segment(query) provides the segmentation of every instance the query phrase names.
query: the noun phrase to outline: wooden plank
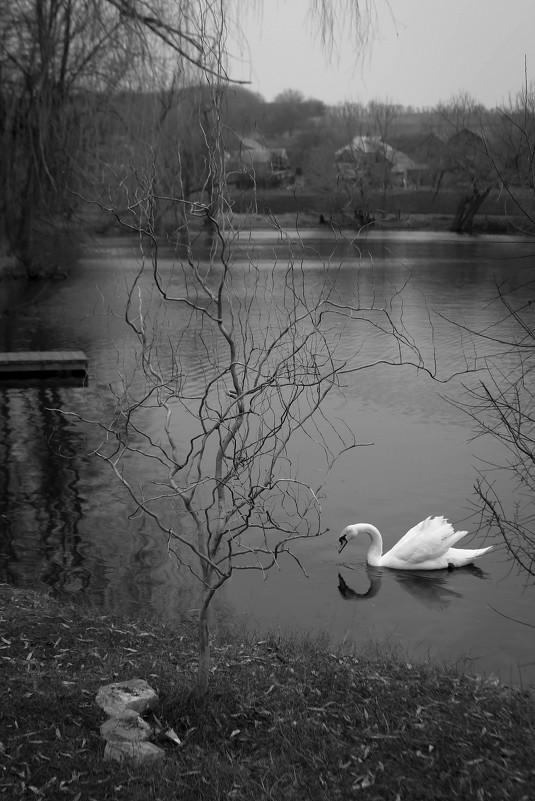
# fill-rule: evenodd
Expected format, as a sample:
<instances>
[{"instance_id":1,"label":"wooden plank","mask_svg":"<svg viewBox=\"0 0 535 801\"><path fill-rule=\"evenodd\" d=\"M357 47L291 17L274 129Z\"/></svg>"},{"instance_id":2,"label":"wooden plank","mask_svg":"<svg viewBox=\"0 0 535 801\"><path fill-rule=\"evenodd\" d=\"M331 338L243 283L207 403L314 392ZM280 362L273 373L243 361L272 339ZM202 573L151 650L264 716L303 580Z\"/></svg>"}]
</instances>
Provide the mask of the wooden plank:
<instances>
[{"instance_id":1,"label":"wooden plank","mask_svg":"<svg viewBox=\"0 0 535 801\"><path fill-rule=\"evenodd\" d=\"M87 355L82 351L26 351L24 352L16 352L0 353L0 365L4 364L29 363L33 362L37 364L49 362L82 362L87 363Z\"/></svg>"},{"instance_id":2,"label":"wooden plank","mask_svg":"<svg viewBox=\"0 0 535 801\"><path fill-rule=\"evenodd\" d=\"M24 352L16 352L0 353L0 380L27 380L58 378L82 378L85 386L87 379L88 358L83 351L26 351Z\"/></svg>"}]
</instances>

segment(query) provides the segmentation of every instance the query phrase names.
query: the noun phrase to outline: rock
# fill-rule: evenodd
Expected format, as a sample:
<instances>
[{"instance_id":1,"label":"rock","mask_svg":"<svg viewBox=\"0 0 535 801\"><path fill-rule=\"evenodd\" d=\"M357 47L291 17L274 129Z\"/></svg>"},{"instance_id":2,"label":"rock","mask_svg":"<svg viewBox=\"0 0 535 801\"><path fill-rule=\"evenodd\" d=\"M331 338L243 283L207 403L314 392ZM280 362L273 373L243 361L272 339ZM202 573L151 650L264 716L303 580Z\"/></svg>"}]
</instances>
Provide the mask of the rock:
<instances>
[{"instance_id":1,"label":"rock","mask_svg":"<svg viewBox=\"0 0 535 801\"><path fill-rule=\"evenodd\" d=\"M143 720L135 710L127 709L120 716L112 717L103 723L100 728L100 735L108 742L124 741L128 742L149 740L153 733L151 726Z\"/></svg>"},{"instance_id":2,"label":"rock","mask_svg":"<svg viewBox=\"0 0 535 801\"><path fill-rule=\"evenodd\" d=\"M140 763L163 761L165 757L165 751L152 743L148 742L137 742L113 741L106 744L104 752L104 760L109 761L113 760L121 762L125 760L131 760Z\"/></svg>"},{"instance_id":3,"label":"rock","mask_svg":"<svg viewBox=\"0 0 535 801\"><path fill-rule=\"evenodd\" d=\"M106 741L104 756L105 761L113 760L121 762L127 760L139 763L160 761L165 758L165 750L148 741L153 733L151 726L139 715L154 708L158 705L158 696L148 683L141 679L133 679L129 681L111 683L100 688L96 697L96 702L110 718L100 726L100 734Z\"/></svg>"},{"instance_id":4,"label":"rock","mask_svg":"<svg viewBox=\"0 0 535 801\"><path fill-rule=\"evenodd\" d=\"M96 702L109 717L118 717L127 710L133 710L140 714L157 707L159 697L146 681L142 679L133 679L129 681L112 683L101 687L96 695Z\"/></svg>"}]
</instances>

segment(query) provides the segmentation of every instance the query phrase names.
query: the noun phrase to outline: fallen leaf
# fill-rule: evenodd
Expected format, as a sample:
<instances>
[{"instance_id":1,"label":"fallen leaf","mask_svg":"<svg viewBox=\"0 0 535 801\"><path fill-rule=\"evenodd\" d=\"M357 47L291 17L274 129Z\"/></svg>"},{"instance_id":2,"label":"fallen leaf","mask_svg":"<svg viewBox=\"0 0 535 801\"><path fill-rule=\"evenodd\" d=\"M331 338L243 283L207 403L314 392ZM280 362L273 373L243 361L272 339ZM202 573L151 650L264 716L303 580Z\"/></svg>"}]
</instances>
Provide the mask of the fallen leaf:
<instances>
[{"instance_id":1,"label":"fallen leaf","mask_svg":"<svg viewBox=\"0 0 535 801\"><path fill-rule=\"evenodd\" d=\"M171 727L164 732L164 736L179 746L182 745L182 742L175 732Z\"/></svg>"}]
</instances>

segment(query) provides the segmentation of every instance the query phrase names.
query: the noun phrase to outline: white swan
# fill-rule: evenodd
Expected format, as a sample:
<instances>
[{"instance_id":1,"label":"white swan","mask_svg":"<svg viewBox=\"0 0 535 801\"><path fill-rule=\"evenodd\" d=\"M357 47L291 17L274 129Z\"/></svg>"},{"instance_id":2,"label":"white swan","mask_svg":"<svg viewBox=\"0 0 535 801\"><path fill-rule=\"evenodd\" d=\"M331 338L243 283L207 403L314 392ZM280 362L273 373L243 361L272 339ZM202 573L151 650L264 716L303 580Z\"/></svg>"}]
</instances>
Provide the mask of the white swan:
<instances>
[{"instance_id":1,"label":"white swan","mask_svg":"<svg viewBox=\"0 0 535 801\"><path fill-rule=\"evenodd\" d=\"M452 526L443 516L427 518L409 530L386 554L382 553L383 543L381 534L375 526L365 523L359 523L347 526L343 531L339 539L339 554L348 542L362 533L367 533L372 539L367 555L367 564L374 566L382 566L395 569L412 570L429 570L459 567L467 564L491 550L493 546L477 549L460 549L450 547L466 535L467 531L455 532Z\"/></svg>"}]
</instances>

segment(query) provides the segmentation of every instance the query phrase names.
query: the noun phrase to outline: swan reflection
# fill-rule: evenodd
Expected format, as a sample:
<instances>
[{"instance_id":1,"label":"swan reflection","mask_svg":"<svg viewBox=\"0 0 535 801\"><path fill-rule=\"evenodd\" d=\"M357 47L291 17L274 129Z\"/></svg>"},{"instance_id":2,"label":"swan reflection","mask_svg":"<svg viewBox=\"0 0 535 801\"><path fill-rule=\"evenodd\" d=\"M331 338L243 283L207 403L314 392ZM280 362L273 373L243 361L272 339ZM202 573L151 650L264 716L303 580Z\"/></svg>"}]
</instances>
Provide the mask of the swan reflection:
<instances>
[{"instance_id":1,"label":"swan reflection","mask_svg":"<svg viewBox=\"0 0 535 801\"><path fill-rule=\"evenodd\" d=\"M440 575L435 572L423 571L398 571L388 572L388 577L395 579L406 592L427 607L442 609L446 607L455 599L463 597L461 592L451 589L448 585L451 580L451 572ZM383 569L366 566L366 573L369 584L368 590L362 592L354 589L348 585L342 575L338 572L338 590L343 599L358 601L371 598L377 595L381 587L382 580L385 575ZM459 568L454 572L468 572L478 578L485 578L485 572L479 568L472 565L465 567Z\"/></svg>"}]
</instances>

